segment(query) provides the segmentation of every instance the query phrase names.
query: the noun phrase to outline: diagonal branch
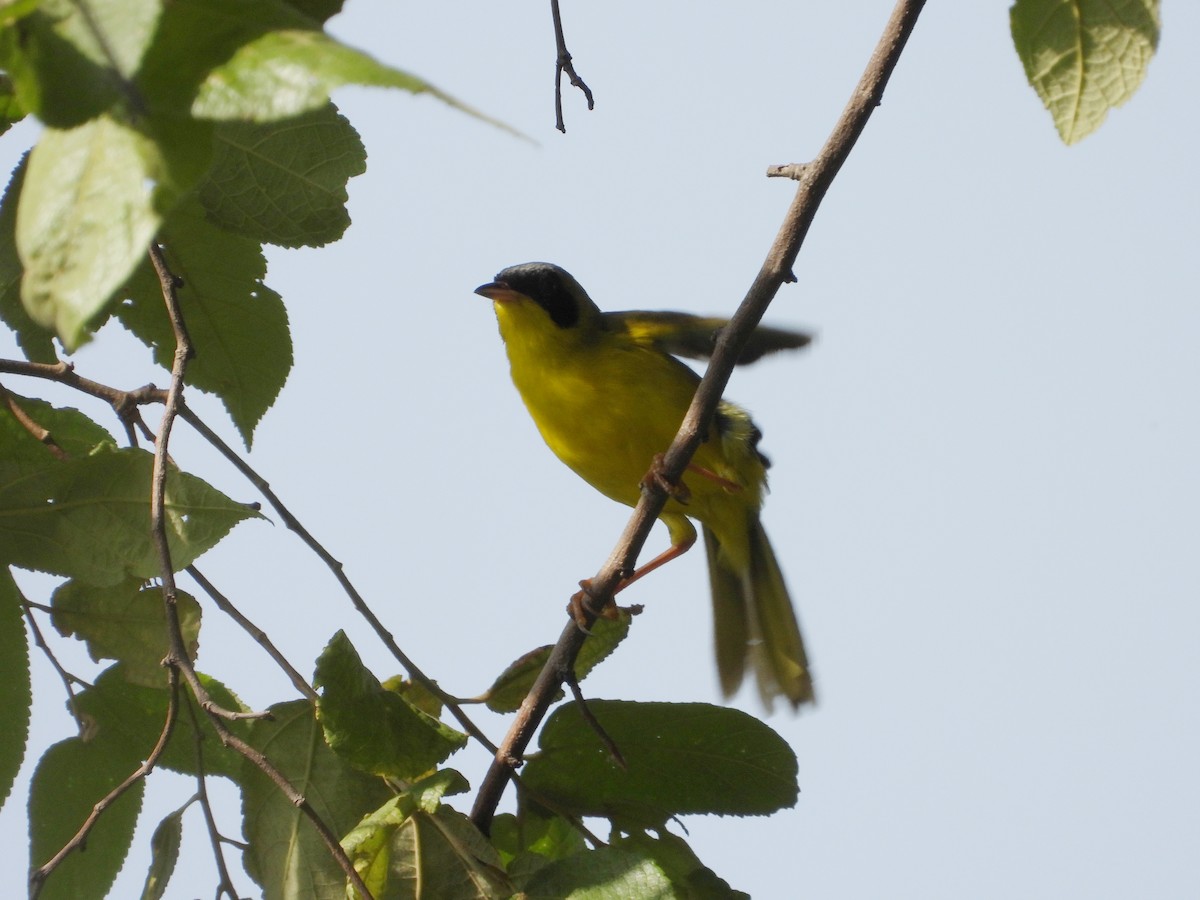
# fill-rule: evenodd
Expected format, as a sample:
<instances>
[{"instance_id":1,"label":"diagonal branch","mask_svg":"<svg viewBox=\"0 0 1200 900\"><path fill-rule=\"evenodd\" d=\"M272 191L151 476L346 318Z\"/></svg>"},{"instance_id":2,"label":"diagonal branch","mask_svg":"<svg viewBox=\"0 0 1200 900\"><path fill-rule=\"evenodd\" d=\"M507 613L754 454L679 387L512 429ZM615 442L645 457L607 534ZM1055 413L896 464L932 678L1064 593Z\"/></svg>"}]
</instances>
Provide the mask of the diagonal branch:
<instances>
[{"instance_id":1,"label":"diagonal branch","mask_svg":"<svg viewBox=\"0 0 1200 900\"><path fill-rule=\"evenodd\" d=\"M899 0L857 86L818 156L806 166L788 168L800 183L781 227L760 270L740 306L718 338L711 361L672 444L663 459L661 473L670 484L678 482L708 427L743 345L782 285L795 279L791 269L821 201L882 98L887 83L924 4L924 0ZM569 676L586 635L573 621L566 625L547 663L521 707L481 785L471 816L478 828L488 833L495 809L513 772L563 681ZM656 479L646 479L641 497L616 547L592 581L590 593L594 607L602 610L610 601L623 572L632 571L638 555L668 497Z\"/></svg>"}]
</instances>

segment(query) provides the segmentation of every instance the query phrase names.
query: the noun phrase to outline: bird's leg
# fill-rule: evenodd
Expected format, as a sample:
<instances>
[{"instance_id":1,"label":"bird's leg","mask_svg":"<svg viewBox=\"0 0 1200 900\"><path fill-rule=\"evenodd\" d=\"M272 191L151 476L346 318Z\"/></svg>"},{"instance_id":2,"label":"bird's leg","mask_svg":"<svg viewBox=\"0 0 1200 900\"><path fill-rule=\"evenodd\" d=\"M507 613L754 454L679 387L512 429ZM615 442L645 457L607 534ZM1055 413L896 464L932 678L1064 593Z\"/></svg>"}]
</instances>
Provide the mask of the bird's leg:
<instances>
[{"instance_id":1,"label":"bird's leg","mask_svg":"<svg viewBox=\"0 0 1200 900\"><path fill-rule=\"evenodd\" d=\"M688 463L687 469L715 482L727 491L733 493L741 492L744 489L742 485L722 477L709 469L699 466L694 463Z\"/></svg>"},{"instance_id":2,"label":"bird's leg","mask_svg":"<svg viewBox=\"0 0 1200 900\"><path fill-rule=\"evenodd\" d=\"M690 538L674 544L647 563L620 580L613 591L613 597L601 610L595 610L591 605L591 579L585 579L579 582L581 590L572 596L568 605L568 611L581 630L587 631L587 611L594 615L614 619L619 615L619 609L615 601L616 594L651 572L688 551L695 544L696 538L694 533Z\"/></svg>"}]
</instances>

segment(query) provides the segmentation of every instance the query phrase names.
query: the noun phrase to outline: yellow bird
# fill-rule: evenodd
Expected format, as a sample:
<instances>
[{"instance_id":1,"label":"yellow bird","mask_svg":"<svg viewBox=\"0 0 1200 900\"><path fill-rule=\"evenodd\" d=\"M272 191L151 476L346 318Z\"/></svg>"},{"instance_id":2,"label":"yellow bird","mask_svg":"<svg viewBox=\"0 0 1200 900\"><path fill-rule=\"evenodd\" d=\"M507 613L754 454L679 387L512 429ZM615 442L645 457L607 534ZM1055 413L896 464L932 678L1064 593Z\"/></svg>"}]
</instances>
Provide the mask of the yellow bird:
<instances>
[{"instance_id":1,"label":"yellow bird","mask_svg":"<svg viewBox=\"0 0 1200 900\"><path fill-rule=\"evenodd\" d=\"M512 379L543 438L559 459L604 495L627 505L636 506L644 477L672 441L697 388L700 377L671 354L707 359L726 320L672 312L602 312L570 274L553 264L534 262L508 267L474 292L492 300L508 355ZM689 478L668 499L660 518L669 529L672 547L624 580L618 590L690 548L698 536L690 518L701 522L709 565L718 670L724 695L736 693L748 668L753 666L765 704L782 695L794 708L813 699L812 681L796 616L776 558L758 517L766 489L767 459L757 450L761 434L746 411L722 399L711 428L688 468ZM803 347L811 341L807 334L761 327L750 338L738 362L748 363L777 350Z\"/></svg>"}]
</instances>

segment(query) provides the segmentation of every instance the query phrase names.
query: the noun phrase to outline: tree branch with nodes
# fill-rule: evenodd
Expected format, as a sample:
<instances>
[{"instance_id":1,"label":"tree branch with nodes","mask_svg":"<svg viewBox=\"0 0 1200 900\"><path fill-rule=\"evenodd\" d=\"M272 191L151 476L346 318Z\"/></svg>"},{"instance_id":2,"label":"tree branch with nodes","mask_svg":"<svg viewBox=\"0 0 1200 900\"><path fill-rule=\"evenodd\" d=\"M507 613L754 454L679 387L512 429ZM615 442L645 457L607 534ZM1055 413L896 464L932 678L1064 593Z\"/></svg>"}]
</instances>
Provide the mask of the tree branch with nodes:
<instances>
[{"instance_id":1,"label":"tree branch with nodes","mask_svg":"<svg viewBox=\"0 0 1200 900\"><path fill-rule=\"evenodd\" d=\"M796 282L792 269L805 237L824 196L882 98L886 86L923 7L925 0L899 0L853 93L818 155L807 165L772 166L773 174L784 174L799 181L795 195L764 262L741 304L721 333L704 376L672 444L655 470L662 478L645 478L640 499L617 545L592 581L588 592L595 610L609 605L623 575L633 570L639 553L667 499L666 485L677 484L711 421L742 348L783 283ZM571 679L574 662L588 634L573 619L565 626L545 666L523 702L480 787L470 816L478 828L488 834L496 806L535 732L563 683ZM595 613L585 608L585 627L595 620Z\"/></svg>"},{"instance_id":2,"label":"tree branch with nodes","mask_svg":"<svg viewBox=\"0 0 1200 900\"><path fill-rule=\"evenodd\" d=\"M594 109L594 98L590 88L577 73L574 67L571 54L567 50L558 0L551 0L551 7L556 43L555 94L556 127L562 134L566 132L562 106L562 77L564 73L568 76L570 84L582 91L587 101L588 111Z\"/></svg>"}]
</instances>

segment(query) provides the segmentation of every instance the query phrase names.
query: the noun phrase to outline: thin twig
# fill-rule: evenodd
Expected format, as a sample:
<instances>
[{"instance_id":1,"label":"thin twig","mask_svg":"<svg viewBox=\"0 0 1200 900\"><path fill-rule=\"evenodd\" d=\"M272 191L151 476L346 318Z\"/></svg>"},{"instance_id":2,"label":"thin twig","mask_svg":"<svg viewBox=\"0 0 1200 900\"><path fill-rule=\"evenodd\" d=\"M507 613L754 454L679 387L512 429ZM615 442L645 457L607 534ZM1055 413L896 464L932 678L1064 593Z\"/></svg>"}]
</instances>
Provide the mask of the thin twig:
<instances>
[{"instance_id":1,"label":"thin twig","mask_svg":"<svg viewBox=\"0 0 1200 900\"><path fill-rule=\"evenodd\" d=\"M94 805L91 812L74 836L46 863L30 872L29 881L30 900L36 900L46 880L70 853L83 846L88 836L102 814L121 796L151 772L164 751L171 736L176 721L178 702L178 676L174 669L168 669L168 684L169 688L167 713L159 738L146 760L120 784Z\"/></svg>"},{"instance_id":2,"label":"thin twig","mask_svg":"<svg viewBox=\"0 0 1200 900\"><path fill-rule=\"evenodd\" d=\"M783 223L755 280L726 328L722 329L706 372L659 470L668 483L677 483L706 431L744 344L780 287L792 277L791 270L801 245L825 193L882 98L883 91L924 4L924 0L899 0L856 88L819 154L806 168ZM572 666L586 636L574 622L569 622L529 694L524 700L481 785L470 817L481 831L488 833L494 811L512 774L513 760L520 760L537 727ZM593 602L598 609L610 602L622 573L631 569L668 495L657 479L647 479L637 506L613 552L591 582Z\"/></svg>"},{"instance_id":3,"label":"thin twig","mask_svg":"<svg viewBox=\"0 0 1200 900\"><path fill-rule=\"evenodd\" d=\"M8 409L19 424L50 451L52 455L61 460L67 457L66 452L62 449L49 431L34 420L17 401L15 397L0 383L0 399Z\"/></svg>"},{"instance_id":4,"label":"thin twig","mask_svg":"<svg viewBox=\"0 0 1200 900\"><path fill-rule=\"evenodd\" d=\"M221 835L217 827L206 785L206 773L203 749L203 735L200 725L200 720L192 703L189 701L184 704L192 724L197 772L197 792L196 797L201 807L212 847L219 880L216 893L217 900L223 895L227 895L231 900L239 900L223 854Z\"/></svg>"},{"instance_id":5,"label":"thin twig","mask_svg":"<svg viewBox=\"0 0 1200 900\"><path fill-rule=\"evenodd\" d=\"M34 639L35 645L39 647L62 681L67 694L67 705L81 736L85 731L85 722L78 710L74 684L89 686L86 682L64 669L45 640L43 634L32 613L34 607L50 614L51 609L26 599L18 587L18 592L26 619Z\"/></svg>"},{"instance_id":6,"label":"thin twig","mask_svg":"<svg viewBox=\"0 0 1200 900\"><path fill-rule=\"evenodd\" d=\"M584 722L588 724L596 734L614 761L622 769L627 769L627 764L616 742L603 727L591 710L580 688L575 674L572 670L565 680L571 691Z\"/></svg>"},{"instance_id":7,"label":"thin twig","mask_svg":"<svg viewBox=\"0 0 1200 900\"><path fill-rule=\"evenodd\" d=\"M275 646L266 633L252 622L231 603L193 564L184 569L209 596L221 610L227 614L255 640L285 673L299 692L314 704L319 698L317 692L289 662Z\"/></svg>"},{"instance_id":8,"label":"thin twig","mask_svg":"<svg viewBox=\"0 0 1200 900\"><path fill-rule=\"evenodd\" d=\"M463 711L457 698L445 691L402 651L392 635L368 606L345 572L343 566L300 522L283 503L264 478L187 406L182 405L178 414L251 482L280 517L287 528L295 533L329 568L358 613L365 619L388 650L413 679L437 697L466 731L491 753L497 753L497 747Z\"/></svg>"},{"instance_id":9,"label":"thin twig","mask_svg":"<svg viewBox=\"0 0 1200 900\"><path fill-rule=\"evenodd\" d=\"M166 663L181 674L225 747L231 747L263 772L294 805L303 812L360 896L366 900L371 900L372 895L333 833L311 805L263 754L232 733L217 712L218 708L198 678L187 653L178 616L174 571L165 529L165 493L167 466L167 451L172 425L181 408L183 384L187 363L194 355L177 295L178 281L171 272L160 247L152 243L149 254L159 279L176 343L171 374L171 380L155 450L151 494L151 519L152 531L159 558L170 645Z\"/></svg>"},{"instance_id":10,"label":"thin twig","mask_svg":"<svg viewBox=\"0 0 1200 900\"><path fill-rule=\"evenodd\" d=\"M566 130L563 116L561 82L563 73L567 73L571 85L580 89L585 95L589 111L594 109L594 100L592 92L588 86L577 73L574 68L571 55L567 50L558 0L551 0L551 5L556 44L555 94L556 128L565 135Z\"/></svg>"}]
</instances>

